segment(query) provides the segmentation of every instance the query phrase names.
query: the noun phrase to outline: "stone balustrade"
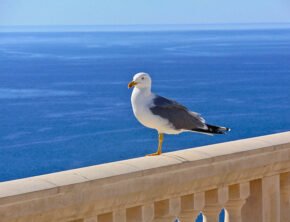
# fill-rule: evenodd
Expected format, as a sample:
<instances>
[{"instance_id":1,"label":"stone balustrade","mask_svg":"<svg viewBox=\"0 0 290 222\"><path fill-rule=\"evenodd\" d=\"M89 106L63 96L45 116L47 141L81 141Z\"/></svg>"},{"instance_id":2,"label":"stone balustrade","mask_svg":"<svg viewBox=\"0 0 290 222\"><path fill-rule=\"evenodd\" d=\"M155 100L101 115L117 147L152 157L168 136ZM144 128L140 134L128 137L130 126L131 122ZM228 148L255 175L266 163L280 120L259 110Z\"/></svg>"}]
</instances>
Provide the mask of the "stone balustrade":
<instances>
[{"instance_id":1,"label":"stone balustrade","mask_svg":"<svg viewBox=\"0 0 290 222\"><path fill-rule=\"evenodd\" d=\"M0 222L139 222L171 222L178 218L182 222L193 222L202 211L204 221L211 222L218 221L218 217L222 209L225 209L225 220L232 222L285 222L290 221L290 132L247 139L167 153L157 157L144 157L50 174L0 183Z\"/></svg>"}]
</instances>

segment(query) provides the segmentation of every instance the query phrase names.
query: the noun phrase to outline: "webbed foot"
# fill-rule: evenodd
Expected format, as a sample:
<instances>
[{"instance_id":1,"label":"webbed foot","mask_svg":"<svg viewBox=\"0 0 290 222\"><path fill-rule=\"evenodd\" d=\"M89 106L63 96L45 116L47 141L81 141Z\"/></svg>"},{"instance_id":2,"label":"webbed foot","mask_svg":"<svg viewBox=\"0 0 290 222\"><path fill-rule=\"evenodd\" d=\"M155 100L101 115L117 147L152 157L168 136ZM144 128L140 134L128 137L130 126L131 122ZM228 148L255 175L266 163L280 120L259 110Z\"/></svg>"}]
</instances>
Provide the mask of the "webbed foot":
<instances>
[{"instance_id":1,"label":"webbed foot","mask_svg":"<svg viewBox=\"0 0 290 222\"><path fill-rule=\"evenodd\" d=\"M161 155L161 152L157 152L159 151L156 152L151 154L147 154L146 156L156 156Z\"/></svg>"}]
</instances>

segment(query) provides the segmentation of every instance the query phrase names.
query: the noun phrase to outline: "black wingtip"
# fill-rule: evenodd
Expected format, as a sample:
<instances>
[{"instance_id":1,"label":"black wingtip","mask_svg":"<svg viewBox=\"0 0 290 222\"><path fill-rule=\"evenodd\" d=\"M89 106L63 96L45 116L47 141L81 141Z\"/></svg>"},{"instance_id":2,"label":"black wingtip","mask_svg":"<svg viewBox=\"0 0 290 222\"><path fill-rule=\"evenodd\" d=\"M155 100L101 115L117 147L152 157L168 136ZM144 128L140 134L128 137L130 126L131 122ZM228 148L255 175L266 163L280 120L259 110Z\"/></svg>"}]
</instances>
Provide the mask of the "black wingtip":
<instances>
[{"instance_id":1,"label":"black wingtip","mask_svg":"<svg viewBox=\"0 0 290 222\"><path fill-rule=\"evenodd\" d=\"M231 131L231 128L216 126L207 124L207 129L191 129L194 131L203 133L214 134L225 134L230 131Z\"/></svg>"}]
</instances>

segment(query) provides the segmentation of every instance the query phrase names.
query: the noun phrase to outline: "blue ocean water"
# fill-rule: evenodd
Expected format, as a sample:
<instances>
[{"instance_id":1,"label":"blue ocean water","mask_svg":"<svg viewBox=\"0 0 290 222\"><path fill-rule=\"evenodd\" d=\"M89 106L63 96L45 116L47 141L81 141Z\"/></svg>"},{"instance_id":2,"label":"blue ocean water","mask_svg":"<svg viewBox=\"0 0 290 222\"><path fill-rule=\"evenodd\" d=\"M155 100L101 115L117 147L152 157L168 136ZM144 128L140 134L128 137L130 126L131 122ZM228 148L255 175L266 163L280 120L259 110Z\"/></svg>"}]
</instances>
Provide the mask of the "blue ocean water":
<instances>
[{"instance_id":1,"label":"blue ocean water","mask_svg":"<svg viewBox=\"0 0 290 222\"><path fill-rule=\"evenodd\" d=\"M233 129L229 134L213 137L189 133L176 136L165 136L164 152L286 131L290 130L290 29L261 29L259 30L218 30L142 32L127 31L119 32L12 32L0 33L0 181L4 181L103 163L142 156L155 151L157 143L157 135L155 131L143 127L135 119L131 110L130 99L131 90L127 90L127 84L135 73L142 71L150 73L153 79L153 90L157 93L176 100L197 112L201 113L209 123L226 126Z\"/></svg>"}]
</instances>

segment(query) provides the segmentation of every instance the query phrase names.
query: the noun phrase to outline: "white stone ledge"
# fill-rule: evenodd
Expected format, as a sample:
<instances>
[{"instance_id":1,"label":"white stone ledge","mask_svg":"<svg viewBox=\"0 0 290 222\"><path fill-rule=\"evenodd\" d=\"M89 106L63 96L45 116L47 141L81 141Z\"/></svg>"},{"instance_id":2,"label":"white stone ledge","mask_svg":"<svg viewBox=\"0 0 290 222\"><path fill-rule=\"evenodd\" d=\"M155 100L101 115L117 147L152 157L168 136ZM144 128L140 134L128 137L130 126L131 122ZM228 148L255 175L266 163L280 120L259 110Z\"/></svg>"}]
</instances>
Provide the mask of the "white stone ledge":
<instances>
[{"instance_id":1,"label":"white stone ledge","mask_svg":"<svg viewBox=\"0 0 290 222\"><path fill-rule=\"evenodd\" d=\"M156 157L145 157L110 163L39 176L0 183L0 215L1 221L29 221L29 219L44 221L70 221L112 211L119 208L126 208L138 206L178 196L195 193L230 185L236 184L290 171L290 132L281 133L224 143L167 153Z\"/></svg>"}]
</instances>

